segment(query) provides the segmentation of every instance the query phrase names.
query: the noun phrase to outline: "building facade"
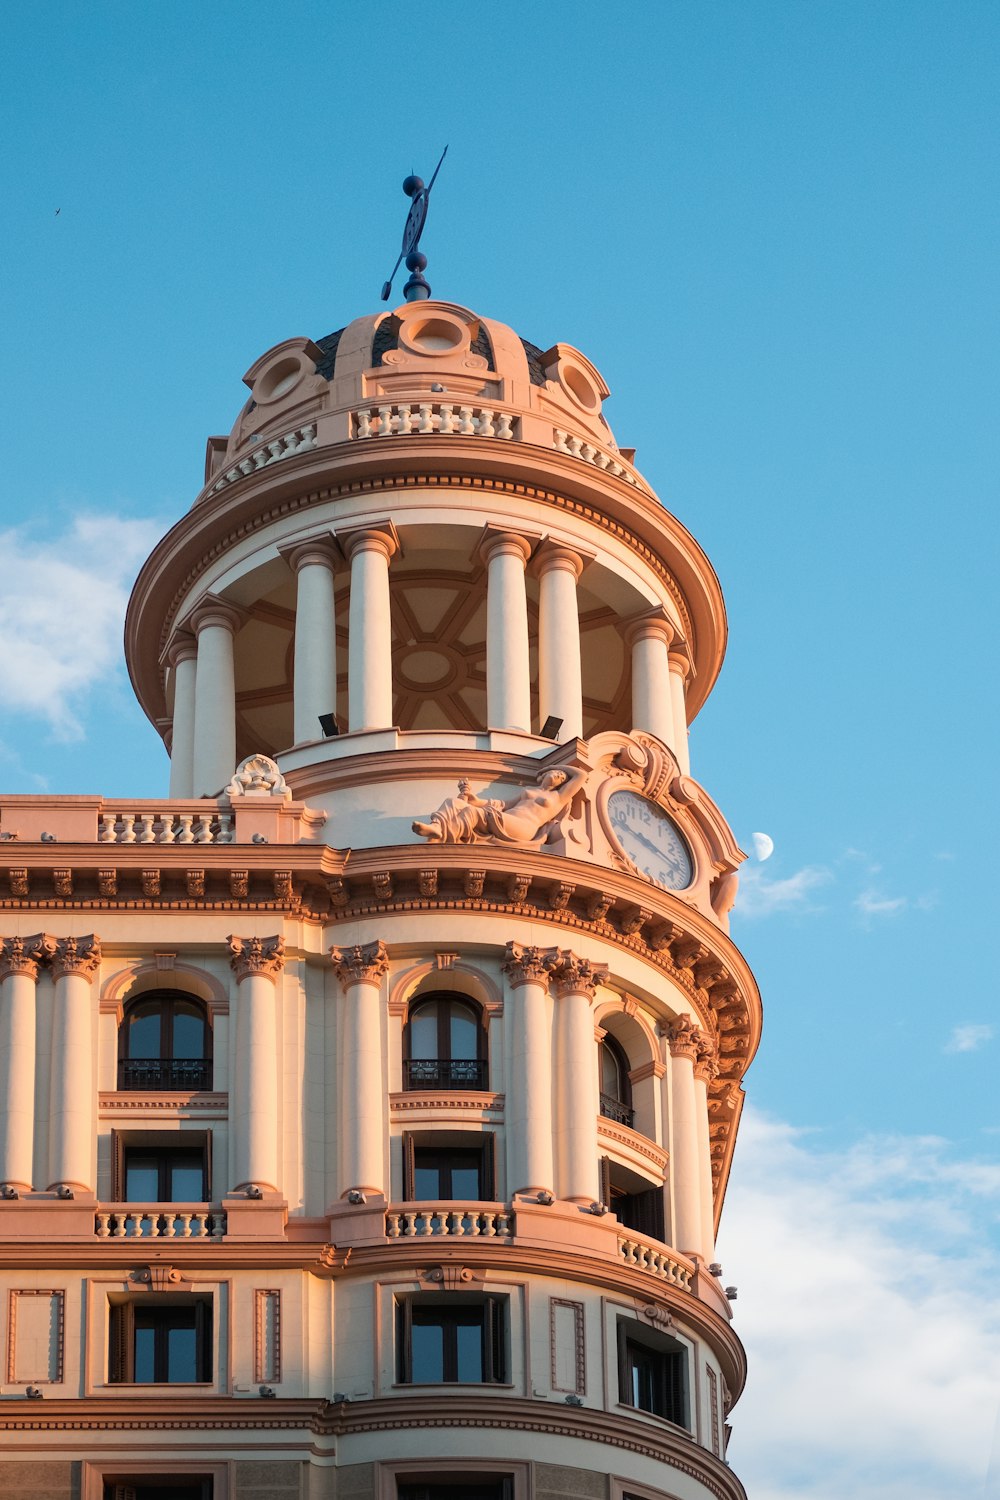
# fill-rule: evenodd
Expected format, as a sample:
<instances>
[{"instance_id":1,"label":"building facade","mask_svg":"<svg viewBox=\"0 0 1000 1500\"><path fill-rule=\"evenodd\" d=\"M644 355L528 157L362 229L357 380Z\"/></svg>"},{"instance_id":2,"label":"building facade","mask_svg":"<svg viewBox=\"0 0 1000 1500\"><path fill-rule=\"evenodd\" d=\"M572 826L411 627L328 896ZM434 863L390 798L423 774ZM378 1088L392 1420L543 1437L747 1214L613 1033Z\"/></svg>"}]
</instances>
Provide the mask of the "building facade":
<instances>
[{"instance_id":1,"label":"building facade","mask_svg":"<svg viewBox=\"0 0 1000 1500\"><path fill-rule=\"evenodd\" d=\"M264 354L244 376L251 394L228 438L209 439L204 490L143 566L129 606L125 645L134 691L170 753L169 799L0 796L0 1232L3 1476L8 1495L64 1500L557 1500L738 1500L745 1492L725 1461L728 1410L744 1384L744 1360L712 1250L761 1010L752 974L727 933L742 852L688 763L688 727L716 681L726 643L723 598L708 560L611 437L601 374L567 344L540 351L502 324L438 300L362 318L317 343L297 337Z\"/></svg>"}]
</instances>

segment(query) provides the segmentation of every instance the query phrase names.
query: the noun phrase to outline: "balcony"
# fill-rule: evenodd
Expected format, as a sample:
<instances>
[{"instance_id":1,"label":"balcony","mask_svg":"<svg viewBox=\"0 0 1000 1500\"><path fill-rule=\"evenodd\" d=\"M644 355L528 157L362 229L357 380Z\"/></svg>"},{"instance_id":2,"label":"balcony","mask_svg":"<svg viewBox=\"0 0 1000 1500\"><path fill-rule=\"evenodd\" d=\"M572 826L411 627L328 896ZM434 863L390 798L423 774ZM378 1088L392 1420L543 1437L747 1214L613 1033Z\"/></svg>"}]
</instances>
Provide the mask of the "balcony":
<instances>
[{"instance_id":1,"label":"balcony","mask_svg":"<svg viewBox=\"0 0 1000 1500\"><path fill-rule=\"evenodd\" d=\"M488 1085L488 1064L485 1060L445 1059L412 1059L403 1062L404 1089L408 1091L437 1090L485 1090Z\"/></svg>"},{"instance_id":2,"label":"balcony","mask_svg":"<svg viewBox=\"0 0 1000 1500\"><path fill-rule=\"evenodd\" d=\"M212 1081L212 1063L210 1059L120 1059L118 1065L118 1090L123 1092L179 1090L196 1091L210 1089Z\"/></svg>"},{"instance_id":3,"label":"balcony","mask_svg":"<svg viewBox=\"0 0 1000 1500\"><path fill-rule=\"evenodd\" d=\"M600 1097L600 1114L604 1117L629 1128L634 1129L635 1110L608 1094L601 1092Z\"/></svg>"},{"instance_id":4,"label":"balcony","mask_svg":"<svg viewBox=\"0 0 1000 1500\"><path fill-rule=\"evenodd\" d=\"M101 1239L185 1240L195 1239L220 1241L226 1232L226 1212L206 1204L104 1204L95 1215L95 1234Z\"/></svg>"}]
</instances>

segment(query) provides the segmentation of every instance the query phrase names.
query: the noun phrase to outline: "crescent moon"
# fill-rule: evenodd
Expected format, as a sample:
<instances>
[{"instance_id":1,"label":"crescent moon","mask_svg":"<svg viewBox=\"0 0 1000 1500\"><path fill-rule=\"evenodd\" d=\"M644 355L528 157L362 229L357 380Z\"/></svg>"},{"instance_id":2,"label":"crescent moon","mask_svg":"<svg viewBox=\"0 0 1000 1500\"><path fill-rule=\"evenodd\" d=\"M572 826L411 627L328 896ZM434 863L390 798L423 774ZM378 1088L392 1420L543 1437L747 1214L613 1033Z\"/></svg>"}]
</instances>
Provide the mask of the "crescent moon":
<instances>
[{"instance_id":1,"label":"crescent moon","mask_svg":"<svg viewBox=\"0 0 1000 1500\"><path fill-rule=\"evenodd\" d=\"M774 843L771 837L765 833L755 831L751 836L755 856L759 862L765 861L772 855L774 848Z\"/></svg>"}]
</instances>

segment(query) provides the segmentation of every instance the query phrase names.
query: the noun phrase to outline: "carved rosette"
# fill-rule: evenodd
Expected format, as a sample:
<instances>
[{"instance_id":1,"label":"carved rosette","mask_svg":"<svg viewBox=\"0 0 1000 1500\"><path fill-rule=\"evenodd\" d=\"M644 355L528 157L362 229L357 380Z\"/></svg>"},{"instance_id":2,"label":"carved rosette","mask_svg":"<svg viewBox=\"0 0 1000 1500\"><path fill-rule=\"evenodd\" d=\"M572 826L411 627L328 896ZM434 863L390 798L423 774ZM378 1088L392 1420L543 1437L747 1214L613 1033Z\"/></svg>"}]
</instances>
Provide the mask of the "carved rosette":
<instances>
[{"instance_id":1,"label":"carved rosette","mask_svg":"<svg viewBox=\"0 0 1000 1500\"><path fill-rule=\"evenodd\" d=\"M18 936L0 939L0 982L12 975L25 976L37 981L40 964L52 955L56 941L42 933L31 937L23 938Z\"/></svg>"},{"instance_id":2,"label":"carved rosette","mask_svg":"<svg viewBox=\"0 0 1000 1500\"><path fill-rule=\"evenodd\" d=\"M347 985L363 982L379 983L388 971L389 959L385 944L380 939L366 944L330 948L330 955L334 970L342 984Z\"/></svg>"},{"instance_id":3,"label":"carved rosette","mask_svg":"<svg viewBox=\"0 0 1000 1500\"><path fill-rule=\"evenodd\" d=\"M686 1016L679 1016L666 1029L666 1035L670 1051L672 1057L688 1057L693 1063L698 1059L699 1053L705 1041L704 1034L699 1027Z\"/></svg>"},{"instance_id":4,"label":"carved rosette","mask_svg":"<svg viewBox=\"0 0 1000 1500\"><path fill-rule=\"evenodd\" d=\"M280 935L262 939L255 936L244 938L230 935L227 940L230 952L230 962L238 981L253 975L264 975L275 980L284 966L284 942Z\"/></svg>"},{"instance_id":5,"label":"carved rosette","mask_svg":"<svg viewBox=\"0 0 1000 1500\"><path fill-rule=\"evenodd\" d=\"M51 964L54 976L58 979L68 975L79 975L89 980L98 969L101 959L101 950L99 938L92 934L82 937L69 937L54 940L51 952Z\"/></svg>"},{"instance_id":6,"label":"carved rosette","mask_svg":"<svg viewBox=\"0 0 1000 1500\"><path fill-rule=\"evenodd\" d=\"M569 950L557 950L549 959L547 966L551 985L557 996L572 994L582 994L592 1001L595 996L597 987L607 981L608 965L596 963L578 957Z\"/></svg>"},{"instance_id":7,"label":"carved rosette","mask_svg":"<svg viewBox=\"0 0 1000 1500\"><path fill-rule=\"evenodd\" d=\"M506 947L505 954L501 967L513 986L517 987L531 983L548 982L548 961L551 956L551 951L537 946L523 945L515 941L509 941Z\"/></svg>"}]
</instances>

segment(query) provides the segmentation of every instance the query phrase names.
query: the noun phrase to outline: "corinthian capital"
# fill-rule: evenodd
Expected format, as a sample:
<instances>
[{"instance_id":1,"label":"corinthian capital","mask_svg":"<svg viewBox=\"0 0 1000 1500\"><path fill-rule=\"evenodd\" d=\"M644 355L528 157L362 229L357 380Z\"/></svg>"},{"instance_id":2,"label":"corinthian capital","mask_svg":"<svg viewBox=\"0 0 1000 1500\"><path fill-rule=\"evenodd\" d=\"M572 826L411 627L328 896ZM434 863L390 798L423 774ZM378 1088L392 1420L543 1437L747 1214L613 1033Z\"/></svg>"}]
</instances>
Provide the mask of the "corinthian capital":
<instances>
[{"instance_id":1,"label":"corinthian capital","mask_svg":"<svg viewBox=\"0 0 1000 1500\"><path fill-rule=\"evenodd\" d=\"M675 1019L665 1030L672 1057L686 1057L695 1062L705 1041L703 1031L689 1018L682 1015Z\"/></svg>"},{"instance_id":2,"label":"corinthian capital","mask_svg":"<svg viewBox=\"0 0 1000 1500\"><path fill-rule=\"evenodd\" d=\"M507 945L501 968L515 987L538 981L548 981L548 963L553 951L539 947L523 945L515 941L510 941Z\"/></svg>"},{"instance_id":3,"label":"corinthian capital","mask_svg":"<svg viewBox=\"0 0 1000 1500\"><path fill-rule=\"evenodd\" d=\"M100 940L94 934L81 937L69 937L52 940L51 959L52 969L56 979L65 975L80 975L89 979L99 967L101 956Z\"/></svg>"},{"instance_id":4,"label":"corinthian capital","mask_svg":"<svg viewBox=\"0 0 1000 1500\"><path fill-rule=\"evenodd\" d=\"M231 956L230 961L238 980L251 975L264 975L273 979L281 972L284 964L284 948L283 939L280 935L262 939L256 936L244 938L230 935L227 940Z\"/></svg>"},{"instance_id":5,"label":"corinthian capital","mask_svg":"<svg viewBox=\"0 0 1000 1500\"><path fill-rule=\"evenodd\" d=\"M720 1066L718 1059L718 1050L713 1040L705 1034L701 1033L694 1070L695 1077L702 1079L707 1083L711 1083L719 1076Z\"/></svg>"},{"instance_id":6,"label":"corinthian capital","mask_svg":"<svg viewBox=\"0 0 1000 1500\"><path fill-rule=\"evenodd\" d=\"M597 987L607 981L608 965L593 963L589 960L580 958L568 950L557 950L548 958L547 967L553 989L558 996L569 994L583 994L593 1001Z\"/></svg>"},{"instance_id":7,"label":"corinthian capital","mask_svg":"<svg viewBox=\"0 0 1000 1500\"><path fill-rule=\"evenodd\" d=\"M367 944L342 947L331 947L330 955L333 966L339 980L345 985L364 981L372 983L380 982L388 970L388 955L384 942L377 940Z\"/></svg>"},{"instance_id":8,"label":"corinthian capital","mask_svg":"<svg viewBox=\"0 0 1000 1500\"><path fill-rule=\"evenodd\" d=\"M55 940L43 934L39 934L31 937L23 938L18 936L0 939L0 981L11 975L24 975L36 981L40 963L52 955L55 947Z\"/></svg>"}]
</instances>

